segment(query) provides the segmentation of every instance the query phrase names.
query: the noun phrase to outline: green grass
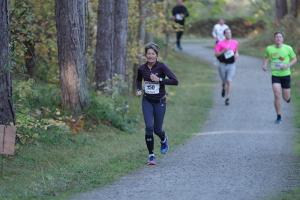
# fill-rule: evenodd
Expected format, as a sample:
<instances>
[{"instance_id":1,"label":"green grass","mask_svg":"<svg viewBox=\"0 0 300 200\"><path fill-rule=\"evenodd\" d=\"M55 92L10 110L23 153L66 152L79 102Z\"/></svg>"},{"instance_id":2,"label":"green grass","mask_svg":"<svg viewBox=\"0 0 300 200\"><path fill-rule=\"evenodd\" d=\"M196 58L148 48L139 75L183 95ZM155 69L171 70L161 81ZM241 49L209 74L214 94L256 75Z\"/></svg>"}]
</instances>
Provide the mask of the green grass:
<instances>
[{"instance_id":1,"label":"green grass","mask_svg":"<svg viewBox=\"0 0 300 200\"><path fill-rule=\"evenodd\" d=\"M144 126L140 107L140 99L133 97L130 104L135 112L139 112L139 122L135 131L131 133L127 133L111 127L100 125L91 132L86 132L75 135L68 135L59 140L55 143L49 143L37 142L30 145L20 146L15 157L4 158L4 166L3 175L0 179L0 199L6 200L47 199L65 199L74 194L85 191L108 184L122 176L137 169L145 166L147 155L147 151L144 142ZM179 87L170 86L168 89L169 94L167 102L167 112L165 120L165 129L170 139L171 151L178 145L183 143L195 133L199 131L212 105L212 92L214 85L214 70L196 59L186 56L172 53L166 62L171 69L175 72L179 80ZM156 137L156 145L155 150L158 151L158 140Z\"/></svg>"},{"instance_id":2,"label":"green grass","mask_svg":"<svg viewBox=\"0 0 300 200\"><path fill-rule=\"evenodd\" d=\"M299 64L300 56L298 55L297 54L298 59L298 63L292 67L292 84L291 88L292 94L292 100L294 108L294 124L296 128L297 134L297 138L294 144L294 148L297 155L300 155L300 71ZM251 46L250 43L246 42L247 43L242 43L240 47L240 53L242 54L249 55L261 58L263 58L264 52L264 47L262 46ZM274 199L279 200L300 200L300 188L299 188L287 193L285 193Z\"/></svg>"}]
</instances>

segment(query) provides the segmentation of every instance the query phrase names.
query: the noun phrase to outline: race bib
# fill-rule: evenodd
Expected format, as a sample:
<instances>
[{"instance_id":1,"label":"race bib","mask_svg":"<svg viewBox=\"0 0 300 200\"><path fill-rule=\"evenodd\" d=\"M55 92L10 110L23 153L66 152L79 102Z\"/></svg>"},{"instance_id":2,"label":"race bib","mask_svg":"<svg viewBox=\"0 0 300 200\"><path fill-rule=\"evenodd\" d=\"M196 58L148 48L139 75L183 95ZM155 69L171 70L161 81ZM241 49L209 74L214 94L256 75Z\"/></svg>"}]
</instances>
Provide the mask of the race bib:
<instances>
[{"instance_id":1,"label":"race bib","mask_svg":"<svg viewBox=\"0 0 300 200\"><path fill-rule=\"evenodd\" d=\"M183 16L180 14L176 14L175 16L176 20L181 20L179 21L183 20Z\"/></svg>"},{"instance_id":2,"label":"race bib","mask_svg":"<svg viewBox=\"0 0 300 200\"><path fill-rule=\"evenodd\" d=\"M234 56L234 51L233 50L229 50L224 53L224 57L227 59L233 56Z\"/></svg>"},{"instance_id":3,"label":"race bib","mask_svg":"<svg viewBox=\"0 0 300 200\"><path fill-rule=\"evenodd\" d=\"M283 63L279 61L275 62L272 62L271 67L273 70L281 70L282 65Z\"/></svg>"},{"instance_id":4,"label":"race bib","mask_svg":"<svg viewBox=\"0 0 300 200\"><path fill-rule=\"evenodd\" d=\"M159 83L147 82L145 82L144 85L144 90L146 94L157 94L159 93L160 85Z\"/></svg>"}]
</instances>

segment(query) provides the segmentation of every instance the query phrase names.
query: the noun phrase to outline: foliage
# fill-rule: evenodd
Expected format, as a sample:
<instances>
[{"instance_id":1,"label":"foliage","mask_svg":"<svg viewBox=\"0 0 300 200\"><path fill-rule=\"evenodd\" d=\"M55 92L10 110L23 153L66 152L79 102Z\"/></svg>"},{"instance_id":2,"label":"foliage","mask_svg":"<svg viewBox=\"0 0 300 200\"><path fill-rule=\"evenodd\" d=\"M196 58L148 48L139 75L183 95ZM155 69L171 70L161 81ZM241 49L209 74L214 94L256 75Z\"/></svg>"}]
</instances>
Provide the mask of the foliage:
<instances>
[{"instance_id":1,"label":"foliage","mask_svg":"<svg viewBox=\"0 0 300 200\"><path fill-rule=\"evenodd\" d=\"M27 50L27 43L34 43L35 54L34 63L38 66L36 70L37 77L43 80L54 82L58 81L57 77L58 71L57 62L56 33L54 11L54 1L49 0L43 1L30 1L28 0L20 1L15 0L11 2L11 17L10 21L11 35L11 45L13 65L15 73L23 77L26 72L25 63L25 53Z\"/></svg>"},{"instance_id":2,"label":"foliage","mask_svg":"<svg viewBox=\"0 0 300 200\"><path fill-rule=\"evenodd\" d=\"M290 15L287 15L281 22L281 26L274 29L272 30L281 31L285 34L285 42L289 44L294 47L297 53L300 53L300 43L299 39L300 33L300 18L296 18Z\"/></svg>"},{"instance_id":3,"label":"foliage","mask_svg":"<svg viewBox=\"0 0 300 200\"><path fill-rule=\"evenodd\" d=\"M49 86L45 87L41 87L41 85L37 85L33 79L30 79L26 81L22 81L14 82L14 99L16 110L16 115L17 135L20 143L22 144L31 143L46 137L46 135L51 134L55 134L63 132L68 132L68 129L62 118L60 117L59 106L60 99L57 88ZM50 140L47 142L51 142Z\"/></svg>"},{"instance_id":4,"label":"foliage","mask_svg":"<svg viewBox=\"0 0 300 200\"><path fill-rule=\"evenodd\" d=\"M20 144L34 143L38 141L41 141L49 143L55 142L62 134L68 134L71 132L75 134L84 130L84 129L91 130L100 124L104 124L115 127L121 130L131 131L136 125L138 117L135 113L130 112L130 97L125 95L128 93L128 88L125 82L117 75L113 80L113 86L111 90L107 91L107 94L99 94L93 93L91 102L89 106L82 115L76 118L66 111L61 110L59 90L55 85L44 84L36 82L32 79L14 82L14 98L16 110L17 126L17 133Z\"/></svg>"},{"instance_id":5,"label":"foliage","mask_svg":"<svg viewBox=\"0 0 300 200\"><path fill-rule=\"evenodd\" d=\"M251 0L251 13L253 13L253 16L258 19L262 19L266 21L267 22L272 22L274 18L274 1L272 0Z\"/></svg>"},{"instance_id":6,"label":"foliage","mask_svg":"<svg viewBox=\"0 0 300 200\"><path fill-rule=\"evenodd\" d=\"M24 44L25 42L29 40L33 40L34 36L32 32L30 30L35 22L32 12L32 4L28 2L24 1L18 1L14 2L13 0L11 8L12 6L10 17L11 40L12 62L16 72L21 73L27 72L26 71L23 56L25 51L27 50Z\"/></svg>"},{"instance_id":7,"label":"foliage","mask_svg":"<svg viewBox=\"0 0 300 200\"><path fill-rule=\"evenodd\" d=\"M260 20L252 18L234 18L226 20L226 24L231 28L233 35L233 37L246 37L251 34L264 30L266 25L265 24L263 20ZM188 33L196 35L198 35L206 37L211 37L211 33L213 26L217 23L218 19L203 19L205 20L200 20L192 24L191 28L188 31Z\"/></svg>"},{"instance_id":8,"label":"foliage","mask_svg":"<svg viewBox=\"0 0 300 200\"><path fill-rule=\"evenodd\" d=\"M123 131L132 131L135 126L137 122L138 117L135 115L130 115L129 111L130 109L130 97L126 95L128 92L128 85L121 77L116 75L111 82L112 87L107 87L105 93L101 94L100 92L91 94L91 100L90 104L85 111L85 117L91 124L88 125L96 126L99 122L110 126L113 126Z\"/></svg>"},{"instance_id":9,"label":"foliage","mask_svg":"<svg viewBox=\"0 0 300 200\"><path fill-rule=\"evenodd\" d=\"M137 0L129 0L128 13L128 14L130 17L128 19L128 30L129 28L128 35L128 52L127 54L131 63L137 63L140 50L139 48L138 50L138 45L139 41L137 40L138 36L138 32L139 18L139 13L138 11L139 9Z\"/></svg>"}]
</instances>

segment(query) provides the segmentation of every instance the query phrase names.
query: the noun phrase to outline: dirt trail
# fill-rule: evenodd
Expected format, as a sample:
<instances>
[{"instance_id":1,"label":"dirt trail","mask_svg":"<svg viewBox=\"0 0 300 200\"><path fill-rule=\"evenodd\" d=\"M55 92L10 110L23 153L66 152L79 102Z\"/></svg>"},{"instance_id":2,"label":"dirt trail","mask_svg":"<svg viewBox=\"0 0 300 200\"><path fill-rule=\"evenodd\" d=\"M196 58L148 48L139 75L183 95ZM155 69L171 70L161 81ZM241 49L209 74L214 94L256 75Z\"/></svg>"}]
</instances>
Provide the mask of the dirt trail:
<instances>
[{"instance_id":1,"label":"dirt trail","mask_svg":"<svg viewBox=\"0 0 300 200\"><path fill-rule=\"evenodd\" d=\"M292 123L292 105L283 104L283 123L279 125L274 124L275 116L273 105L273 95L271 90L270 75L261 71L260 66L262 61L253 57L241 56L237 64L237 72L233 84L233 93L230 106L224 106L224 100L220 95L220 87L215 88L214 104L204 128L184 145L163 158L156 167L147 167L122 178L111 185L86 193L78 195L73 200L85 199L110 200L151 200L155 199L166 200L259 200L275 196L282 192L289 191L298 184L299 173L298 158L293 152L293 142L295 135L295 130ZM184 52L212 63L214 59L212 49L202 48L198 43L184 43Z\"/></svg>"}]
</instances>

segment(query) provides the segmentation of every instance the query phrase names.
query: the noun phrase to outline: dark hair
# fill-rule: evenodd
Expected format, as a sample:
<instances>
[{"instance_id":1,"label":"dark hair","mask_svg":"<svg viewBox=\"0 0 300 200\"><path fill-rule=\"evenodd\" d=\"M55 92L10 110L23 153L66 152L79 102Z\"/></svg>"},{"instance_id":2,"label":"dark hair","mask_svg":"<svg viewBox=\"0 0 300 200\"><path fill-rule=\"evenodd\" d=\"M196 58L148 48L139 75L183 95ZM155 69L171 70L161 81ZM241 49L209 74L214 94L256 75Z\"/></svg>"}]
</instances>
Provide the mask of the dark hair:
<instances>
[{"instance_id":1,"label":"dark hair","mask_svg":"<svg viewBox=\"0 0 300 200\"><path fill-rule=\"evenodd\" d=\"M145 50L145 54L147 54L147 51L150 49L154 50L157 55L158 55L159 50L159 46L156 44L152 42L151 42L147 44L146 43Z\"/></svg>"},{"instance_id":2,"label":"dark hair","mask_svg":"<svg viewBox=\"0 0 300 200\"><path fill-rule=\"evenodd\" d=\"M274 37L279 34L281 34L284 39L284 33L280 31L276 31L274 34Z\"/></svg>"}]
</instances>

